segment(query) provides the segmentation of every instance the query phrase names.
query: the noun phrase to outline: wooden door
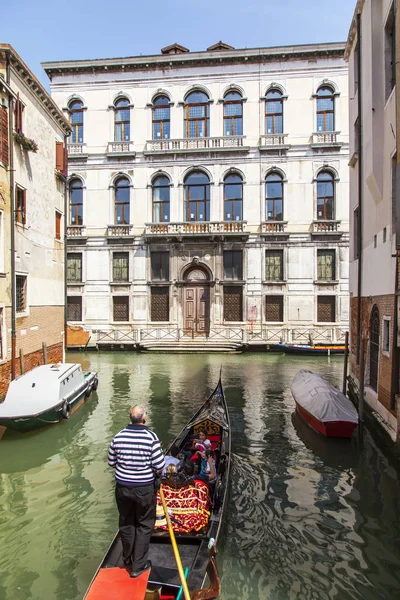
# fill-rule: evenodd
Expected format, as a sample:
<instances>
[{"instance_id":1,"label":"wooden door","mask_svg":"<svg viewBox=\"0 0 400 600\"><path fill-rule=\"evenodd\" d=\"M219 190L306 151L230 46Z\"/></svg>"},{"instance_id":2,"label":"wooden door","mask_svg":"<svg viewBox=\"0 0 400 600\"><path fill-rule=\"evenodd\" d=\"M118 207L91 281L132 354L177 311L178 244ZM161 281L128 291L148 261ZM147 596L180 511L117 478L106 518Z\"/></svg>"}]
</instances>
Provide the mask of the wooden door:
<instances>
[{"instance_id":1,"label":"wooden door","mask_svg":"<svg viewBox=\"0 0 400 600\"><path fill-rule=\"evenodd\" d=\"M189 332L193 335L201 335L207 333L209 329L209 286L188 286L184 288L184 327L185 331Z\"/></svg>"}]
</instances>

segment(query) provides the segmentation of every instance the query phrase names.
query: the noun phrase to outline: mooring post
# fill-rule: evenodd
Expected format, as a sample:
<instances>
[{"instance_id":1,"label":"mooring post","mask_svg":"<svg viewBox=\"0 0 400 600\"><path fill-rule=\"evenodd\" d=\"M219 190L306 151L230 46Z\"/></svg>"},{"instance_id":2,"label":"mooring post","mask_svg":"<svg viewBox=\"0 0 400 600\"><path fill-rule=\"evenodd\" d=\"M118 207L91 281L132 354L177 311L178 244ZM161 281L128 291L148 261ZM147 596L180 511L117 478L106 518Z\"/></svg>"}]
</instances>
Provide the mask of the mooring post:
<instances>
[{"instance_id":1,"label":"mooring post","mask_svg":"<svg viewBox=\"0 0 400 600\"><path fill-rule=\"evenodd\" d=\"M20 371L21 375L25 373L24 361L24 357L23 350L21 347L19 352L20 362Z\"/></svg>"},{"instance_id":2,"label":"mooring post","mask_svg":"<svg viewBox=\"0 0 400 600\"><path fill-rule=\"evenodd\" d=\"M43 360L44 364L46 364L48 363L47 350L47 346L46 342L43 342L42 344L43 356Z\"/></svg>"},{"instance_id":3,"label":"mooring post","mask_svg":"<svg viewBox=\"0 0 400 600\"><path fill-rule=\"evenodd\" d=\"M363 437L364 415L364 399L365 377L365 338L361 335L360 346L360 380L359 399L358 403L359 423L358 430L359 428L359 436L361 442Z\"/></svg>"},{"instance_id":4,"label":"mooring post","mask_svg":"<svg viewBox=\"0 0 400 600\"><path fill-rule=\"evenodd\" d=\"M348 330L345 334L345 348L344 361L343 382L343 387L342 391L344 395L346 395L347 389L347 379L348 365L349 343L349 334Z\"/></svg>"}]
</instances>

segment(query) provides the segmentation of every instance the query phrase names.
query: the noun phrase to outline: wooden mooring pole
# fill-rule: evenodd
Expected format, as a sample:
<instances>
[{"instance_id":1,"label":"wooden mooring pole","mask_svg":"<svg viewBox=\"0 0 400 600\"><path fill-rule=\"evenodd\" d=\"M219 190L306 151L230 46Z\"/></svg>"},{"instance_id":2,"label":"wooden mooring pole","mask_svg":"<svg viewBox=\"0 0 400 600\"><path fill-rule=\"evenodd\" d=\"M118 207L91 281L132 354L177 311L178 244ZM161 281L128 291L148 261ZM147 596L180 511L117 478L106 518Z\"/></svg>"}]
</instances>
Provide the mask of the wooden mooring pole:
<instances>
[{"instance_id":1,"label":"wooden mooring pole","mask_svg":"<svg viewBox=\"0 0 400 600\"><path fill-rule=\"evenodd\" d=\"M359 421L358 430L360 443L363 439L364 413L364 401L365 379L365 345L366 339L361 336L360 343L360 384L358 405Z\"/></svg>"},{"instance_id":2,"label":"wooden mooring pole","mask_svg":"<svg viewBox=\"0 0 400 600\"><path fill-rule=\"evenodd\" d=\"M20 364L20 371L21 375L25 373L24 356L23 350L21 347L19 352Z\"/></svg>"},{"instance_id":3,"label":"wooden mooring pole","mask_svg":"<svg viewBox=\"0 0 400 600\"><path fill-rule=\"evenodd\" d=\"M343 386L342 391L344 395L346 395L347 389L347 380L348 366L349 344L349 332L345 332L345 349L344 360L343 381Z\"/></svg>"},{"instance_id":4,"label":"wooden mooring pole","mask_svg":"<svg viewBox=\"0 0 400 600\"><path fill-rule=\"evenodd\" d=\"M47 346L46 342L43 342L42 344L43 356L43 360L44 364L47 364L48 362L47 350Z\"/></svg>"}]
</instances>

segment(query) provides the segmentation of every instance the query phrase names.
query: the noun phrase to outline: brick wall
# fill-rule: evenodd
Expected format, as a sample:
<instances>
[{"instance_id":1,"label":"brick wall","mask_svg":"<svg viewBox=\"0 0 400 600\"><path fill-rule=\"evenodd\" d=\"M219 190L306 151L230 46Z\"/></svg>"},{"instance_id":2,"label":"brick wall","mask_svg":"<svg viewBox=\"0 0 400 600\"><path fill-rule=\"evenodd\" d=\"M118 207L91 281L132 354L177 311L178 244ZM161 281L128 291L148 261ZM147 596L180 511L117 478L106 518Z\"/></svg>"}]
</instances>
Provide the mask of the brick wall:
<instances>
[{"instance_id":1,"label":"brick wall","mask_svg":"<svg viewBox=\"0 0 400 600\"><path fill-rule=\"evenodd\" d=\"M361 329L362 335L369 337L371 312L375 305L378 307L380 320L380 343L378 377L378 400L389 410L396 415L394 408L394 394L398 391L393 388L392 377L393 371L396 367L396 357L393 350L393 337L396 333L393 326L395 321L396 295L384 295L372 297L361 298ZM357 297L352 296L350 300L350 351L351 351L349 372L359 383L360 369L356 362L357 354L357 320L358 314ZM390 352L388 356L382 352L382 325L384 316L392 319L390 347ZM365 343L364 354L367 362L367 343ZM368 366L366 363L366 372L368 372Z\"/></svg>"},{"instance_id":2,"label":"brick wall","mask_svg":"<svg viewBox=\"0 0 400 600\"><path fill-rule=\"evenodd\" d=\"M11 378L11 361L6 361L8 362L0 366L0 398L6 394ZM41 349L24 356L24 362L25 372L26 372L37 366L44 364L44 358L42 349ZM48 363L62 362L63 358L63 343L61 342L47 348L47 355ZM18 377L21 373L19 355L16 364L16 374Z\"/></svg>"}]
</instances>

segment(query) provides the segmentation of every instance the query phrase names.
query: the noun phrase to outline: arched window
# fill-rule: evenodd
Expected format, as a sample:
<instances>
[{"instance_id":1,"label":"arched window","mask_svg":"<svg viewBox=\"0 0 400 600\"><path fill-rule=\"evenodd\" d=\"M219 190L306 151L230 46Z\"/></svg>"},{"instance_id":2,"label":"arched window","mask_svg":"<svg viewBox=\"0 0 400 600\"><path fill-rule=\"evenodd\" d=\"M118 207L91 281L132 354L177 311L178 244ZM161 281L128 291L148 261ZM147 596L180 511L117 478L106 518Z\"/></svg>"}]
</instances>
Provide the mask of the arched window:
<instances>
[{"instance_id":1,"label":"arched window","mask_svg":"<svg viewBox=\"0 0 400 600\"><path fill-rule=\"evenodd\" d=\"M327 171L321 171L317 177L317 220L334 220L334 178L331 172Z\"/></svg>"},{"instance_id":2,"label":"arched window","mask_svg":"<svg viewBox=\"0 0 400 600\"><path fill-rule=\"evenodd\" d=\"M188 138L209 137L209 98L204 92L198 91L194 91L187 96L185 102L185 137Z\"/></svg>"},{"instance_id":3,"label":"arched window","mask_svg":"<svg viewBox=\"0 0 400 600\"><path fill-rule=\"evenodd\" d=\"M130 184L129 180L125 177L119 177L115 182L115 224L119 225L126 224L130 224Z\"/></svg>"},{"instance_id":4,"label":"arched window","mask_svg":"<svg viewBox=\"0 0 400 600\"><path fill-rule=\"evenodd\" d=\"M187 176L184 183L185 213L185 221L209 221L210 203L210 186L208 177L202 171L194 171Z\"/></svg>"},{"instance_id":5,"label":"arched window","mask_svg":"<svg viewBox=\"0 0 400 600\"><path fill-rule=\"evenodd\" d=\"M72 129L71 136L71 143L83 143L84 134L83 117L83 103L79 100L72 100L69 105L70 121Z\"/></svg>"},{"instance_id":6,"label":"arched window","mask_svg":"<svg viewBox=\"0 0 400 600\"><path fill-rule=\"evenodd\" d=\"M115 103L115 129L114 133L115 141L130 141L130 101L126 98L119 98Z\"/></svg>"},{"instance_id":7,"label":"arched window","mask_svg":"<svg viewBox=\"0 0 400 600\"><path fill-rule=\"evenodd\" d=\"M153 222L157 223L170 221L170 183L167 177L163 176L158 176L153 182Z\"/></svg>"},{"instance_id":8,"label":"arched window","mask_svg":"<svg viewBox=\"0 0 400 600\"><path fill-rule=\"evenodd\" d=\"M378 307L375 304L371 312L370 325L370 386L377 392L378 376L379 357L380 335L380 319Z\"/></svg>"},{"instance_id":9,"label":"arched window","mask_svg":"<svg viewBox=\"0 0 400 600\"><path fill-rule=\"evenodd\" d=\"M283 221L283 177L278 173L274 172L267 175L266 180L266 220L273 221Z\"/></svg>"},{"instance_id":10,"label":"arched window","mask_svg":"<svg viewBox=\"0 0 400 600\"><path fill-rule=\"evenodd\" d=\"M323 86L318 89L317 94L317 132L330 132L334 131L335 125L334 120L334 94L333 89L329 86Z\"/></svg>"},{"instance_id":11,"label":"arched window","mask_svg":"<svg viewBox=\"0 0 400 600\"><path fill-rule=\"evenodd\" d=\"M239 136L243 135L243 102L241 94L236 91L231 91L226 94L224 98L224 136Z\"/></svg>"},{"instance_id":12,"label":"arched window","mask_svg":"<svg viewBox=\"0 0 400 600\"><path fill-rule=\"evenodd\" d=\"M243 182L241 176L237 174L230 174L225 177L224 182L224 220L229 221L233 220L240 221L243 219Z\"/></svg>"},{"instance_id":13,"label":"arched window","mask_svg":"<svg viewBox=\"0 0 400 600\"><path fill-rule=\"evenodd\" d=\"M282 91L275 89L271 89L266 93L265 114L265 134L283 134L283 102Z\"/></svg>"},{"instance_id":14,"label":"arched window","mask_svg":"<svg viewBox=\"0 0 400 600\"><path fill-rule=\"evenodd\" d=\"M169 99L166 95L156 97L153 103L153 140L162 139L170 139L170 112Z\"/></svg>"},{"instance_id":15,"label":"arched window","mask_svg":"<svg viewBox=\"0 0 400 600\"><path fill-rule=\"evenodd\" d=\"M69 225L83 225L83 187L81 179L71 179L69 186L70 195L69 193Z\"/></svg>"}]
</instances>

